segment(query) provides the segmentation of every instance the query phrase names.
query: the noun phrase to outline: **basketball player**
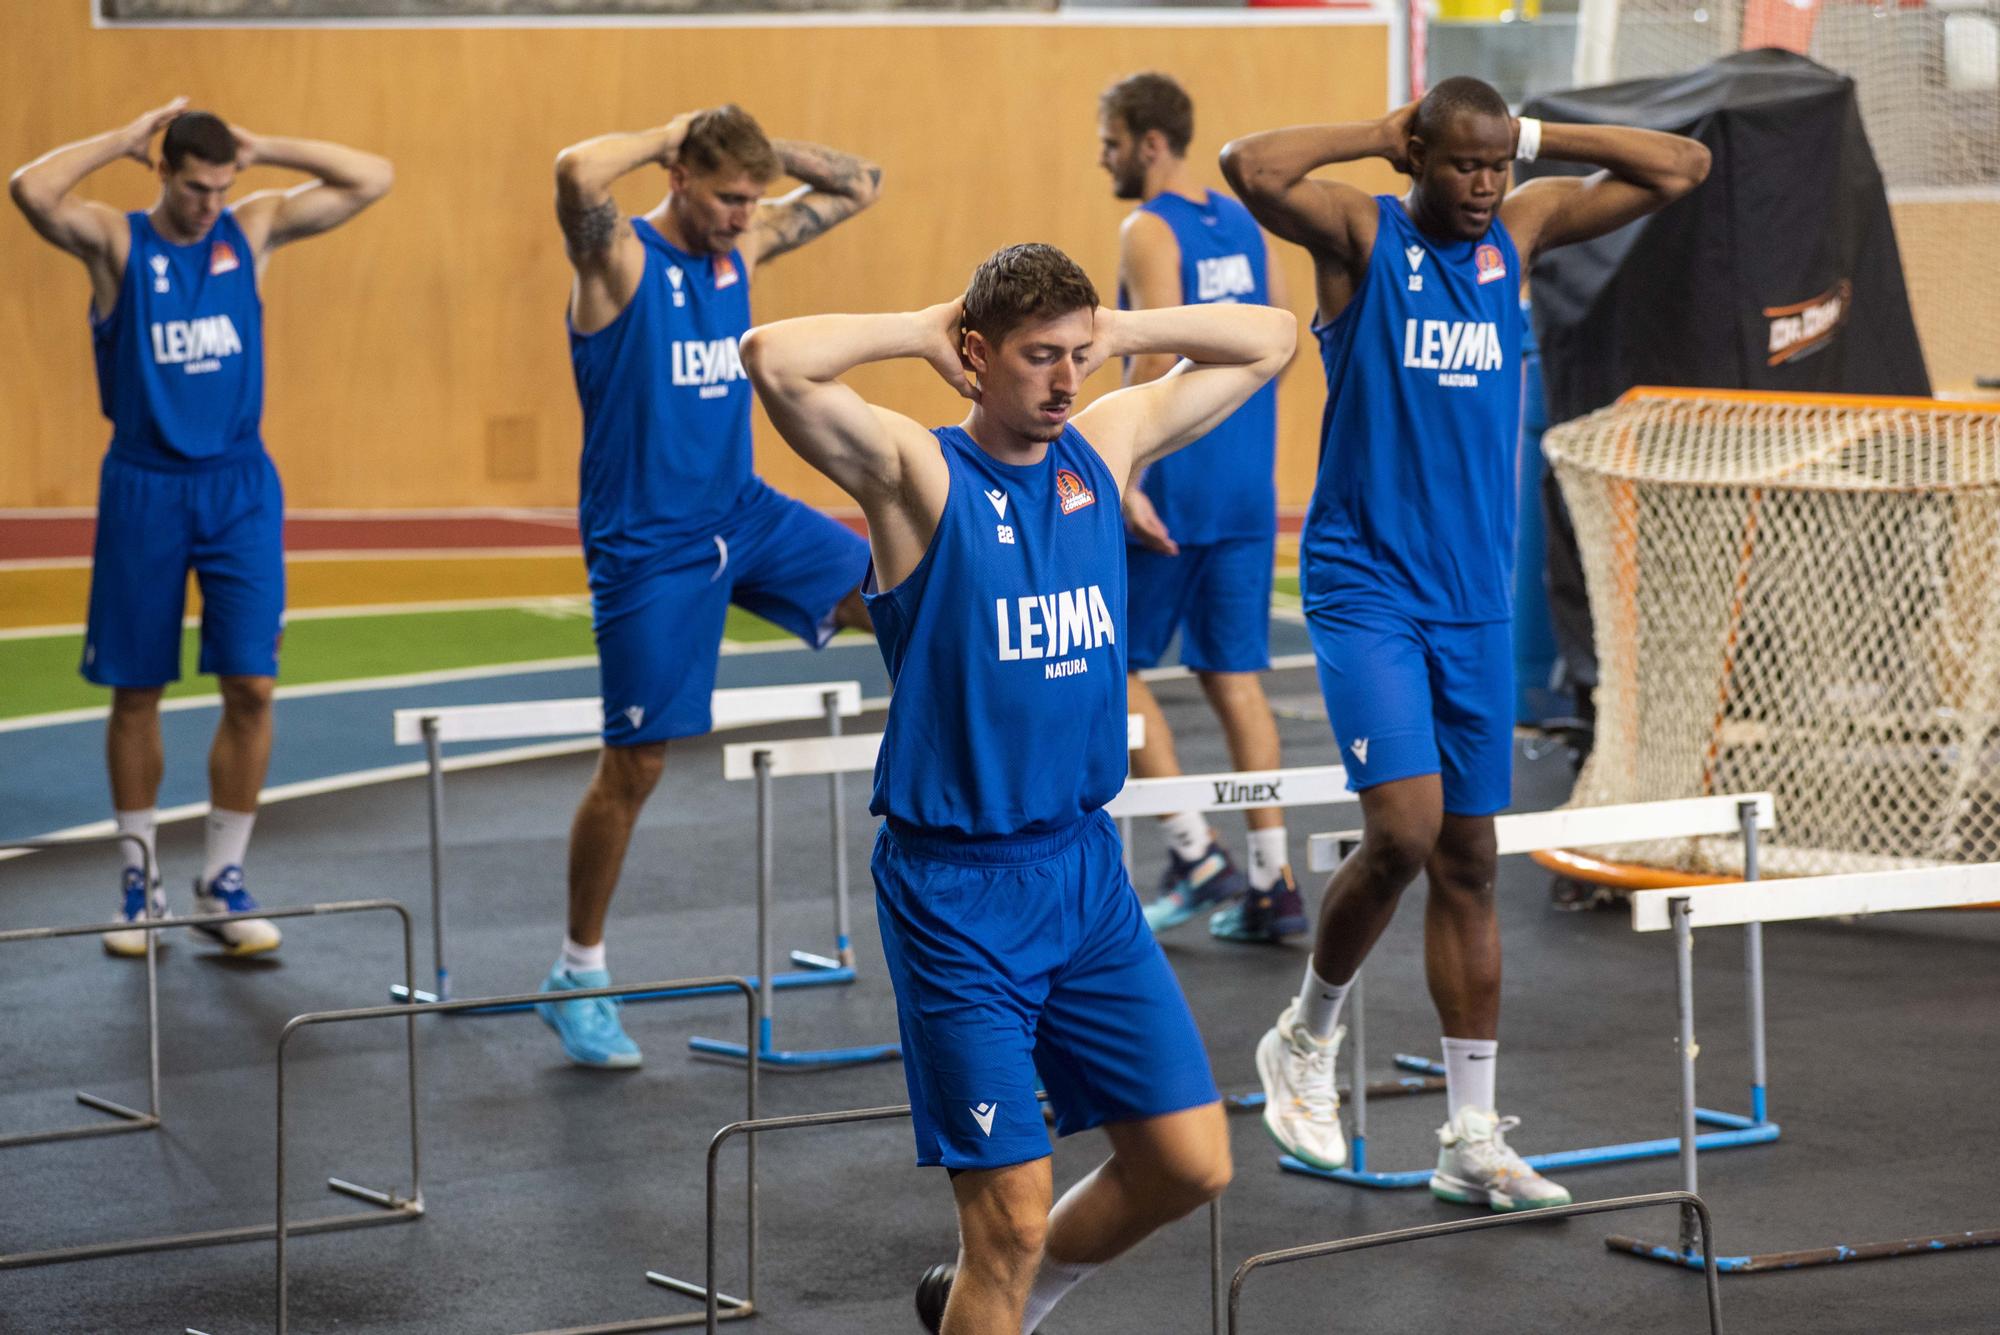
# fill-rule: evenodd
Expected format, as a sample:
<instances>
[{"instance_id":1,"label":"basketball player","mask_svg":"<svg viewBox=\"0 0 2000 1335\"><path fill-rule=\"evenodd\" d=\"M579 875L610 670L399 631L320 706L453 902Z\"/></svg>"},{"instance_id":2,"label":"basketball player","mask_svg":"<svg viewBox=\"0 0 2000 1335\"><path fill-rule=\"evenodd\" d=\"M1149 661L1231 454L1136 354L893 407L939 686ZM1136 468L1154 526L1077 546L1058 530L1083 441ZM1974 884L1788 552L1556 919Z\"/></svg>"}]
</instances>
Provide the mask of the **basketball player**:
<instances>
[{"instance_id":1,"label":"basketball player","mask_svg":"<svg viewBox=\"0 0 2000 1335\"><path fill-rule=\"evenodd\" d=\"M1453 78L1378 122L1276 130L1233 142L1222 154L1225 175L1265 227L1312 252L1328 392L1320 470L1301 545L1305 603L1330 719L1364 813L1362 845L1332 878L1320 909L1315 949L1300 992L1257 1048L1269 1131L1290 1154L1324 1168L1345 1163L1332 1076L1339 1012L1353 978L1418 871L1426 871L1425 970L1444 1036L1449 1111L1431 1191L1446 1200L1511 1210L1566 1203L1569 1193L1535 1173L1506 1143L1494 1096L1500 981L1493 815L1510 801L1512 678L1510 600L1522 323L1518 284L1537 253L1603 234L1674 202L1705 178L1709 154L1692 139L1634 129L1515 121L1497 92L1475 79ZM1309 172L1370 157L1384 158L1414 181L1406 196L1370 196ZM1508 188L1510 162L1540 153L1602 169Z\"/></svg>"},{"instance_id":2,"label":"basketball player","mask_svg":"<svg viewBox=\"0 0 2000 1335\"><path fill-rule=\"evenodd\" d=\"M744 357L773 421L792 447L855 498L867 514L874 561L868 598L894 691L870 809L886 818L872 858L880 924L896 997L920 1163L950 1170L962 1237L958 1263L934 1268L919 1285L918 1312L928 1329L960 1335L1016 1335L1035 1328L1060 1297L1093 1269L1219 1193L1230 1175L1226 1126L1198 1032L1125 874L1115 827L1101 809L1125 780L1125 544L1118 497L1139 467L1208 433L1286 364L1297 336L1290 313L1252 304L1106 312L1084 272L1054 247L1021 244L981 263L962 298L910 314L834 315L786 321L752 332ZM905 416L867 404L839 378L867 363L920 357L974 403L961 425L927 431ZM1036 1098L1038 1069L1061 1134L1105 1126L1113 1153L1051 1210L1048 1134ZM1111 356L1185 356L1169 376L1105 396L1072 419L1077 393L1092 369Z\"/></svg>"},{"instance_id":3,"label":"basketball player","mask_svg":"<svg viewBox=\"0 0 2000 1335\"><path fill-rule=\"evenodd\" d=\"M1269 667L1269 608L1276 535L1276 384L1261 389L1209 437L1147 468L1123 497L1128 534L1130 701L1146 720L1145 745L1131 757L1133 772L1142 779L1180 775L1172 733L1140 670L1156 666L1177 630L1182 635L1181 662L1193 671L1224 730L1236 770L1274 770L1281 762L1277 729L1257 674ZM1193 103L1177 82L1165 74L1145 71L1112 84L1099 98L1100 159L1117 198L1142 201L1121 226L1119 306L1140 309L1217 301L1288 306L1262 231L1238 201L1189 184L1184 157L1193 132ZM1200 811L1161 818L1169 862L1145 917L1156 933L1181 924L1208 908L1211 934L1237 941L1276 941L1301 934L1308 926L1291 871L1281 808L1247 810L1248 900L1243 878ZM1125 384L1145 383L1168 373L1174 358L1157 354L1125 362Z\"/></svg>"},{"instance_id":4,"label":"basketball player","mask_svg":"<svg viewBox=\"0 0 2000 1335\"><path fill-rule=\"evenodd\" d=\"M732 105L680 115L659 129L601 136L567 148L556 159L557 213L574 273L568 316L573 368L584 415L580 523L592 594L604 709L604 749L573 821L569 849L567 935L544 992L607 986L603 928L634 822L662 773L668 739L706 734L726 611L734 602L822 648L841 627L868 625L857 590L867 562L866 544L846 527L773 490L752 472L751 389L738 357L738 339L750 326L749 285L758 266L810 241L875 201L880 168L822 146L767 138L751 115ZM596 1068L635 1068L642 1058L609 1000L583 1000L539 1005L572 1062ZM644 216L624 218L610 192L614 181L648 164L668 171L668 194ZM782 173L803 184L778 200L759 200L764 187Z\"/></svg>"},{"instance_id":5,"label":"basketball player","mask_svg":"<svg viewBox=\"0 0 2000 1335\"><path fill-rule=\"evenodd\" d=\"M92 284L91 319L101 405L114 430L102 467L82 674L112 691L106 755L117 828L152 850L163 758L158 709L165 686L178 678L186 581L192 569L202 594L200 671L218 676L222 714L210 753L206 864L193 889L196 912L251 915L258 906L245 887L243 865L272 743L272 700L284 606L281 484L259 433L263 399L262 272L276 248L342 225L390 189L392 165L378 156L328 143L256 135L176 100L120 128L56 149L13 173L9 192L40 236L83 262ZM126 214L73 194L85 177L122 158L153 167L152 141L160 132L159 196L150 209ZM122 920L168 914L160 882L146 885L145 860L126 839ZM275 950L281 935L268 920L246 916L199 929L233 955ZM285 190L265 190L225 204L239 171L258 164L301 172L315 178ZM144 956L147 933L136 929L103 935L104 947L117 956Z\"/></svg>"}]
</instances>

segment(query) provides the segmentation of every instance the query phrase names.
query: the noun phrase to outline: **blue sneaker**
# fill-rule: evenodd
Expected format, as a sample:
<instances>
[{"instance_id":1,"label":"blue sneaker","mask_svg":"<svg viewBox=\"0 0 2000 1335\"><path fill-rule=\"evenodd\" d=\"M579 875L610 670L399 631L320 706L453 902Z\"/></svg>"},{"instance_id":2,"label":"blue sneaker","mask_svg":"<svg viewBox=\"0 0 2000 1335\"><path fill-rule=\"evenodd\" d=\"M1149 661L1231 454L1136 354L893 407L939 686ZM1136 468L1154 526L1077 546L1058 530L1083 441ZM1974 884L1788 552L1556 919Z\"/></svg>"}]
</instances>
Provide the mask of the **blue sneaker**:
<instances>
[{"instance_id":1,"label":"blue sneaker","mask_svg":"<svg viewBox=\"0 0 2000 1335\"><path fill-rule=\"evenodd\" d=\"M1149 927L1156 933L1178 926L1207 909L1225 904L1241 897L1247 891L1247 883L1219 842L1213 842L1200 858L1190 861L1182 859L1170 849L1168 866L1161 878L1158 898L1143 909Z\"/></svg>"},{"instance_id":2,"label":"blue sneaker","mask_svg":"<svg viewBox=\"0 0 2000 1335\"><path fill-rule=\"evenodd\" d=\"M194 928L223 946L225 953L234 956L248 956L275 950L281 942L281 934L269 920L245 917L240 920L199 926ZM205 887L197 877L194 892L195 910L198 915L227 913L245 915L254 913L259 906L247 891L241 866L231 865L226 867Z\"/></svg>"},{"instance_id":3,"label":"blue sneaker","mask_svg":"<svg viewBox=\"0 0 2000 1335\"><path fill-rule=\"evenodd\" d=\"M641 1051L623 1030L618 1015L620 1002L612 998L593 998L584 1000L537 1003L536 1014L557 1033L567 1057L575 1064L602 1069L631 1069L641 1065ZM611 985L606 970L567 971L559 964L554 968L539 990L546 994L600 988Z\"/></svg>"},{"instance_id":4,"label":"blue sneaker","mask_svg":"<svg viewBox=\"0 0 2000 1335\"><path fill-rule=\"evenodd\" d=\"M1209 919L1209 932L1218 939L1250 943L1280 943L1306 933L1309 925L1290 867L1283 867L1279 880L1266 890L1250 889L1241 903L1216 911Z\"/></svg>"},{"instance_id":5,"label":"blue sneaker","mask_svg":"<svg viewBox=\"0 0 2000 1335\"><path fill-rule=\"evenodd\" d=\"M122 908L118 919L127 922L136 922L149 916L156 919L169 917L160 881L154 880L149 914L144 872L138 868L127 868L124 873ZM146 939L149 933L141 930L106 932L101 938L105 950L114 955L129 958L143 958L146 952ZM165 936L159 936L158 946L163 947L167 944Z\"/></svg>"}]
</instances>

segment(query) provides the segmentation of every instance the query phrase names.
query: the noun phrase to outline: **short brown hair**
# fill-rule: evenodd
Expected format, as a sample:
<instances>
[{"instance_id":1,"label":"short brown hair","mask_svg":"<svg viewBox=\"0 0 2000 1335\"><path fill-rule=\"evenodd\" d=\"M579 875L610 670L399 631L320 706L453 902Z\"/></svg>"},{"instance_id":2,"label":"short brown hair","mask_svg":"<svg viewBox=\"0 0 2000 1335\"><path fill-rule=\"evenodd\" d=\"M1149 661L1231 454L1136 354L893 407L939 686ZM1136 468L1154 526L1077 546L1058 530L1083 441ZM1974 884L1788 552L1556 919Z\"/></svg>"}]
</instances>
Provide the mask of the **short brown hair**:
<instances>
[{"instance_id":1,"label":"short brown hair","mask_svg":"<svg viewBox=\"0 0 2000 1335\"><path fill-rule=\"evenodd\" d=\"M1023 323L1067 314L1077 309L1096 310L1100 297L1084 270L1059 249L1042 243L1023 243L1001 249L980 264L973 274L964 295L963 324L967 332L976 331L996 346Z\"/></svg>"},{"instance_id":2,"label":"short brown hair","mask_svg":"<svg viewBox=\"0 0 2000 1335\"><path fill-rule=\"evenodd\" d=\"M779 176L781 167L777 154L754 117L734 103L699 112L690 122L677 159L698 174L707 175L734 168L748 174L761 183Z\"/></svg>"},{"instance_id":3,"label":"short brown hair","mask_svg":"<svg viewBox=\"0 0 2000 1335\"><path fill-rule=\"evenodd\" d=\"M161 158L169 170L178 171L186 159L191 157L212 165L233 165L237 160L239 149L233 133L225 121L207 111L189 110L176 115L169 123L161 143Z\"/></svg>"},{"instance_id":4,"label":"short brown hair","mask_svg":"<svg viewBox=\"0 0 2000 1335\"><path fill-rule=\"evenodd\" d=\"M1136 139L1153 129L1160 130L1174 156L1184 156L1194 132L1193 104L1188 94L1171 76L1154 70L1131 75L1107 88L1099 99L1100 114L1106 117L1117 116Z\"/></svg>"}]
</instances>

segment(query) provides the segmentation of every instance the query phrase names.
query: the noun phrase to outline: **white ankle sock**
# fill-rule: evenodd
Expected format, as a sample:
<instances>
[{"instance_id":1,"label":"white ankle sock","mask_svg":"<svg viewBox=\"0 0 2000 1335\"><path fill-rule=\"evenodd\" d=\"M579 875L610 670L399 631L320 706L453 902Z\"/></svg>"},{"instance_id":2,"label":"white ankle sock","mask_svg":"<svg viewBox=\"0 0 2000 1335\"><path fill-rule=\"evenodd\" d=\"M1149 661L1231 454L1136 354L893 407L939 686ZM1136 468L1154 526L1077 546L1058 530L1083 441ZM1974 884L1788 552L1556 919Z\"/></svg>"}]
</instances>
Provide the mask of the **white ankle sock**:
<instances>
[{"instance_id":1,"label":"white ankle sock","mask_svg":"<svg viewBox=\"0 0 2000 1335\"><path fill-rule=\"evenodd\" d=\"M583 946L565 936L559 963L561 968L572 974L592 970L602 970L606 968L606 950L603 942L590 946Z\"/></svg>"},{"instance_id":2,"label":"white ankle sock","mask_svg":"<svg viewBox=\"0 0 2000 1335\"><path fill-rule=\"evenodd\" d=\"M1497 1041L1444 1037L1442 1041L1446 1068L1448 1119L1455 1119L1461 1107L1472 1107L1491 1112L1495 1107Z\"/></svg>"},{"instance_id":3,"label":"white ankle sock","mask_svg":"<svg viewBox=\"0 0 2000 1335\"><path fill-rule=\"evenodd\" d=\"M1259 891L1267 890L1279 881L1281 873L1288 862L1287 829L1281 825L1270 829L1253 829L1248 832L1248 879L1251 889Z\"/></svg>"},{"instance_id":4,"label":"white ankle sock","mask_svg":"<svg viewBox=\"0 0 2000 1335\"><path fill-rule=\"evenodd\" d=\"M256 816L256 812L237 812L212 807L205 821L205 846L206 860L201 880L205 890L226 867L243 865L247 852L247 847Z\"/></svg>"},{"instance_id":5,"label":"white ankle sock","mask_svg":"<svg viewBox=\"0 0 2000 1335\"><path fill-rule=\"evenodd\" d=\"M153 863L157 875L156 843L157 807L126 811L115 811L114 816L116 831L119 835L133 835L143 842L144 853L130 841L121 839L120 846L124 869L141 869L148 862Z\"/></svg>"},{"instance_id":6,"label":"white ankle sock","mask_svg":"<svg viewBox=\"0 0 2000 1335\"><path fill-rule=\"evenodd\" d=\"M1206 852L1212 840L1210 828L1204 816L1198 812L1188 812L1164 818L1159 822L1162 833L1170 849L1184 861L1196 861Z\"/></svg>"},{"instance_id":7,"label":"white ankle sock","mask_svg":"<svg viewBox=\"0 0 2000 1335\"><path fill-rule=\"evenodd\" d=\"M1337 984L1321 979L1309 960L1298 1000L1297 1020L1315 1037L1323 1040L1331 1037L1337 1028L1341 1010L1353 982Z\"/></svg>"},{"instance_id":8,"label":"white ankle sock","mask_svg":"<svg viewBox=\"0 0 2000 1335\"><path fill-rule=\"evenodd\" d=\"M1038 1271L1025 1307L1022 1330L1023 1335L1033 1335L1040 1323L1069 1291L1098 1268L1098 1263L1071 1263L1045 1257Z\"/></svg>"}]
</instances>

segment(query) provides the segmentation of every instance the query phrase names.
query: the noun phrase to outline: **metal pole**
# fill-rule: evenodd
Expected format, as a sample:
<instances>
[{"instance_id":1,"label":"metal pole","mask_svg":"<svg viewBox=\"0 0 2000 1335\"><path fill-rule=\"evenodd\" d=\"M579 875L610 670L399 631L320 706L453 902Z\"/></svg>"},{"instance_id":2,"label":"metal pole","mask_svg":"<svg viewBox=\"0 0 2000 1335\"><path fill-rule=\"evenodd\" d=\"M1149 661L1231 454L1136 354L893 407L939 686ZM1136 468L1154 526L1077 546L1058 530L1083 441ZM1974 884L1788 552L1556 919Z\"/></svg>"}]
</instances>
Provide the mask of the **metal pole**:
<instances>
[{"instance_id":1,"label":"metal pole","mask_svg":"<svg viewBox=\"0 0 2000 1335\"><path fill-rule=\"evenodd\" d=\"M1133 826L1132 819L1128 816L1119 818L1120 835L1124 868L1129 879L1133 873L1132 832Z\"/></svg>"},{"instance_id":2,"label":"metal pole","mask_svg":"<svg viewBox=\"0 0 2000 1335\"><path fill-rule=\"evenodd\" d=\"M1689 913L1689 901L1684 897L1676 897L1669 904L1675 938L1678 1034L1677 1038L1680 1061L1680 1157L1683 1190L1693 1196L1697 1189L1695 1044L1693 1009L1692 960L1693 935ZM1682 1210L1681 1244L1683 1253L1691 1251L1695 1232L1692 1211Z\"/></svg>"},{"instance_id":3,"label":"metal pole","mask_svg":"<svg viewBox=\"0 0 2000 1335\"><path fill-rule=\"evenodd\" d=\"M1748 995L1748 1026L1752 1068L1751 1115L1757 1123L1768 1121L1763 926L1762 922L1751 922L1745 928L1746 984ZM1755 802L1742 802L1738 807L1742 833L1745 882L1753 882L1759 879L1758 855L1757 810Z\"/></svg>"},{"instance_id":4,"label":"metal pole","mask_svg":"<svg viewBox=\"0 0 2000 1335\"><path fill-rule=\"evenodd\" d=\"M757 940L761 1018L758 1048L745 1057L754 1063L773 1047L775 986L770 921L772 912L774 839L772 825L771 754L761 749L753 755L757 835Z\"/></svg>"},{"instance_id":5,"label":"metal pole","mask_svg":"<svg viewBox=\"0 0 2000 1335\"><path fill-rule=\"evenodd\" d=\"M1350 1083L1354 1104L1354 1133L1349 1166L1355 1172L1366 1172L1367 1103L1368 1097L1363 971L1356 971L1349 996L1350 1020L1353 1042ZM1357 847L1352 841L1341 842L1342 862L1354 854Z\"/></svg>"},{"instance_id":6,"label":"metal pole","mask_svg":"<svg viewBox=\"0 0 2000 1335\"><path fill-rule=\"evenodd\" d=\"M1221 1335L1224 1319L1224 1296L1226 1285L1223 1260L1220 1205L1220 1196L1211 1200L1209 1207L1209 1221L1211 1276L1211 1335Z\"/></svg>"},{"instance_id":7,"label":"metal pole","mask_svg":"<svg viewBox=\"0 0 2000 1335\"><path fill-rule=\"evenodd\" d=\"M449 999L448 973L445 958L445 917L443 891L443 773L438 720L436 716L426 716L420 721L428 765L428 786L431 889L436 1000Z\"/></svg>"},{"instance_id":8,"label":"metal pole","mask_svg":"<svg viewBox=\"0 0 2000 1335\"><path fill-rule=\"evenodd\" d=\"M157 1122L161 1116L161 1064L159 1030L159 1004L157 962L158 935L157 931L147 931L145 952L149 1071L148 1076L149 1098L148 1113ZM143 916L153 918L153 885L158 875L154 851L137 835L126 835L128 839L139 846L143 871L146 881Z\"/></svg>"},{"instance_id":9,"label":"metal pole","mask_svg":"<svg viewBox=\"0 0 2000 1335\"><path fill-rule=\"evenodd\" d=\"M836 768L828 775L834 873L835 926L836 956L843 967L852 968L856 962L852 943L847 846L848 840L842 773ZM838 691L823 693L829 736L838 738L842 733Z\"/></svg>"}]
</instances>

